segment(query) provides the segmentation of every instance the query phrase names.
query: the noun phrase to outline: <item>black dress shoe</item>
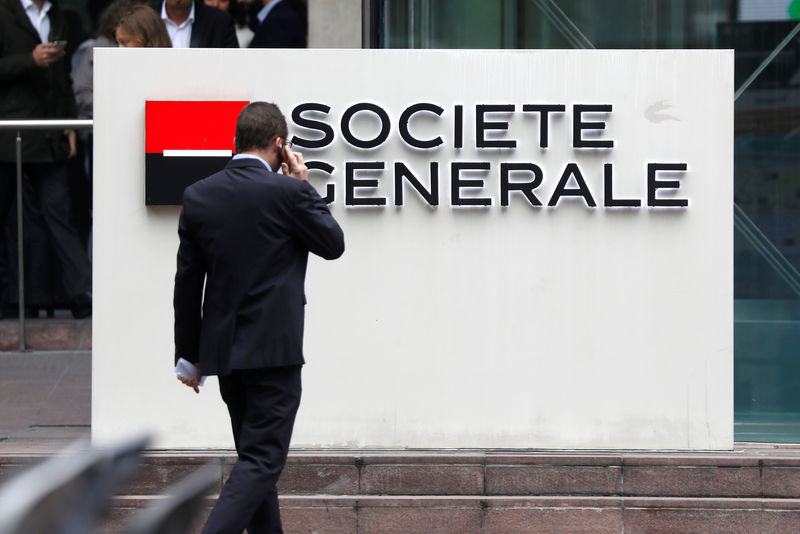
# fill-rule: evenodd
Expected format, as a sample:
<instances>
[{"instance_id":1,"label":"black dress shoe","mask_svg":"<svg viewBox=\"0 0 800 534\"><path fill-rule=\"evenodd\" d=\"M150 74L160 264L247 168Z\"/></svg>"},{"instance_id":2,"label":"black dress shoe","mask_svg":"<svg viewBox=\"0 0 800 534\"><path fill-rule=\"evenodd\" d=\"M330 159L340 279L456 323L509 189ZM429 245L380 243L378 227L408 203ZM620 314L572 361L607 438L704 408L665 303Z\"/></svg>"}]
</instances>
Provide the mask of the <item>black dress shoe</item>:
<instances>
[{"instance_id":1,"label":"black dress shoe","mask_svg":"<svg viewBox=\"0 0 800 534\"><path fill-rule=\"evenodd\" d=\"M70 301L70 307L73 317L77 319L80 319L88 317L92 315L92 296L90 292L85 292L73 297Z\"/></svg>"}]
</instances>

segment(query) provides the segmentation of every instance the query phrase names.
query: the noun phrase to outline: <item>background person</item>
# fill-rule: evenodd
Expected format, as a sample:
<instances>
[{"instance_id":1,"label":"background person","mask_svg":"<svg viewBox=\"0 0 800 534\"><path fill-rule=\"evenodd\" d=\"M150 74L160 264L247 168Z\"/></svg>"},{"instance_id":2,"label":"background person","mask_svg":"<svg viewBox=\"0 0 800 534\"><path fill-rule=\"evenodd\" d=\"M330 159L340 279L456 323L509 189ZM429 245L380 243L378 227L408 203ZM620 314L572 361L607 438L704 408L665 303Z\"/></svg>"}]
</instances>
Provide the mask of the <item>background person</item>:
<instances>
[{"instance_id":1,"label":"background person","mask_svg":"<svg viewBox=\"0 0 800 534\"><path fill-rule=\"evenodd\" d=\"M114 0L100 16L97 38L86 41L81 47L87 49L83 52L80 62L73 68L73 88L77 104L79 117L89 119L93 118L93 55L92 50L97 47L117 47L116 36L116 30L119 24L121 17L131 11L134 5L143 4L145 0Z\"/></svg>"},{"instance_id":2,"label":"background person","mask_svg":"<svg viewBox=\"0 0 800 534\"><path fill-rule=\"evenodd\" d=\"M205 5L221 10L225 12L230 12L230 0L204 0Z\"/></svg>"},{"instance_id":3,"label":"background person","mask_svg":"<svg viewBox=\"0 0 800 534\"><path fill-rule=\"evenodd\" d=\"M56 0L0 0L0 117L7 119L67 119L76 117L75 103L69 78L69 65L65 58L67 28ZM23 133L22 154L24 181L28 199L37 201L50 243L55 253L64 289L74 316L79 318L91 315L91 267L87 253L71 220L69 179L66 161L76 153L76 131L30 130ZM15 132L3 131L0 135L0 222L6 223L16 195L16 165ZM8 277L16 279L17 261L8 261Z\"/></svg>"},{"instance_id":4,"label":"background person","mask_svg":"<svg viewBox=\"0 0 800 534\"><path fill-rule=\"evenodd\" d=\"M152 8L146 5L133 5L129 11L121 16L115 32L116 40L120 47L172 48L172 44L165 25L162 20Z\"/></svg>"},{"instance_id":5,"label":"background person","mask_svg":"<svg viewBox=\"0 0 800 534\"><path fill-rule=\"evenodd\" d=\"M117 47L115 32L121 16L130 11L134 5L144 3L144 0L115 0L104 10L99 19L99 25L96 38L85 40L73 56L72 84L77 106L79 119L93 119L93 50L98 47ZM79 149L79 157L83 156L80 161L86 177L86 189L83 203L86 208L84 212L88 215L88 227L86 231L86 240L91 258L92 245L91 228L92 198L93 192L92 182L93 170L93 136L92 129L78 131Z\"/></svg>"},{"instance_id":6,"label":"background person","mask_svg":"<svg viewBox=\"0 0 800 534\"><path fill-rule=\"evenodd\" d=\"M202 0L155 0L150 5L160 16L165 23L174 48L238 48L233 19L229 14L213 7L206 6Z\"/></svg>"},{"instance_id":7,"label":"background person","mask_svg":"<svg viewBox=\"0 0 800 534\"><path fill-rule=\"evenodd\" d=\"M254 30L254 36L248 47L252 48L306 48L307 18L304 4L298 1L286 0L262 0L262 6L254 21L257 25Z\"/></svg>"},{"instance_id":8,"label":"background person","mask_svg":"<svg viewBox=\"0 0 800 534\"><path fill-rule=\"evenodd\" d=\"M247 48L253 37L253 30L249 27L248 16L248 9L249 1L240 2L237 0L203 0L206 5L226 12L230 14L234 20L236 36L239 47Z\"/></svg>"}]
</instances>

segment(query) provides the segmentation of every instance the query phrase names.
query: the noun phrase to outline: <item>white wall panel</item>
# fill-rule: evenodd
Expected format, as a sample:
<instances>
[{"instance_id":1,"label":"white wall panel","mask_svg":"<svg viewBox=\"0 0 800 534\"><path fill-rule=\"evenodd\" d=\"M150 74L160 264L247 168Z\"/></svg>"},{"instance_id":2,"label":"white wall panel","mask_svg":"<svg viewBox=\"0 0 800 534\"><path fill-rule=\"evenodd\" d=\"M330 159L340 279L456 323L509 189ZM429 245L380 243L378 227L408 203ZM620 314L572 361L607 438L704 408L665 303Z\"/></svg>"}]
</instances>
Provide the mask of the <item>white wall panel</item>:
<instances>
[{"instance_id":1,"label":"white wall panel","mask_svg":"<svg viewBox=\"0 0 800 534\"><path fill-rule=\"evenodd\" d=\"M95 209L93 431L97 440L145 429L155 433L159 447L232 447L227 415L212 378L198 397L172 377L172 289L179 208L144 206L144 106L146 100L264 100L276 102L287 116L302 102L325 102L336 136L332 148L303 151L306 159L332 163L337 197L332 209L345 231L347 252L339 261L311 260L307 280L304 395L293 439L294 447L474 447L727 449L733 441L732 146L733 51L580 51L188 50L98 49L95 58ZM499 169L501 162L536 162L545 176L535 194L546 204L567 162L577 163L599 206L588 209L580 199L563 199L556 208L532 207L517 193L506 208L499 203ZM646 200L648 162L686 162L676 196L690 200L688 208L624 209L603 207L603 163L613 163L615 196ZM377 150L353 149L343 141L338 122L348 106L362 101L381 105L393 122L388 140ZM385 171L358 176L380 181L373 195L388 197L387 207L347 208L344 201L344 168L347 161L385 162ZM573 149L570 106L578 104L612 104L603 135L585 138L614 140L612 149ZM440 206L428 207L407 186L404 207L393 206L393 162L405 162L426 184L429 161L439 161ZM468 192L493 199L489 208L451 207L449 165L453 162L490 162L490 172L465 176L485 179L485 188ZM510 122L505 138L518 140L517 149L475 149L475 104L514 104L516 114L492 114L486 119ZM432 102L445 109L441 117L421 113L411 121L411 131L420 138L443 137L442 147L417 151L402 143L396 126L403 109L416 102ZM538 148L539 120L521 112L522 104L566 104L567 112L551 119L549 149ZM464 105L464 148L453 148L454 105ZM377 127L366 113L357 114L354 129L366 138ZM324 189L325 177L315 173L314 184ZM309 134L290 122L292 133Z\"/></svg>"}]
</instances>

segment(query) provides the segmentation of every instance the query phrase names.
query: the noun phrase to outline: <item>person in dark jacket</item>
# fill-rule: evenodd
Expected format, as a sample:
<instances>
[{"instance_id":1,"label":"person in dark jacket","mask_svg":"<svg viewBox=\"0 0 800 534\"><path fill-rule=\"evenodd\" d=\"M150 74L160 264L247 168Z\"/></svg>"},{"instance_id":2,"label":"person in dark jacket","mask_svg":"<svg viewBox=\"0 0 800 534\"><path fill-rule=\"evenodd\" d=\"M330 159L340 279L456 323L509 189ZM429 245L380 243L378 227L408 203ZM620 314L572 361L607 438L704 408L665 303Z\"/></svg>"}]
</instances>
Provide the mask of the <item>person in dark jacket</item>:
<instances>
[{"instance_id":1,"label":"person in dark jacket","mask_svg":"<svg viewBox=\"0 0 800 534\"><path fill-rule=\"evenodd\" d=\"M69 77L69 65L65 58L66 23L56 0L0 0L0 119L67 119L76 117L76 108ZM91 314L91 269L87 253L70 219L69 186L66 161L76 153L76 134L74 130L27 130L22 133L22 157L25 185L36 197L60 268L63 285L75 317L84 317ZM6 221L16 194L16 132L0 130L0 221Z\"/></svg>"},{"instance_id":2,"label":"person in dark jacket","mask_svg":"<svg viewBox=\"0 0 800 534\"><path fill-rule=\"evenodd\" d=\"M178 226L179 242L174 292L176 369L187 368L187 374L178 378L197 392L202 375L218 375L221 396L228 407L238 459L202 532L208 534L259 533L282 534L276 483L285 463L301 394L301 369L303 364L304 286L309 251L329 260L340 257L344 250L344 234L321 197L307 181L307 169L301 154L292 152L286 142L287 133L286 119L274 104L254 102L245 107L238 117L234 142L236 153L225 169L186 188Z\"/></svg>"},{"instance_id":3,"label":"person in dark jacket","mask_svg":"<svg viewBox=\"0 0 800 534\"><path fill-rule=\"evenodd\" d=\"M234 22L229 14L213 7L206 6L202 0L156 0L150 4L164 21L174 48L238 48L238 42L236 36Z\"/></svg>"},{"instance_id":4,"label":"person in dark jacket","mask_svg":"<svg viewBox=\"0 0 800 534\"><path fill-rule=\"evenodd\" d=\"M249 46L251 48L306 48L306 22L296 8L287 0L263 0L263 6L256 16L258 24L254 31L254 36Z\"/></svg>"}]
</instances>

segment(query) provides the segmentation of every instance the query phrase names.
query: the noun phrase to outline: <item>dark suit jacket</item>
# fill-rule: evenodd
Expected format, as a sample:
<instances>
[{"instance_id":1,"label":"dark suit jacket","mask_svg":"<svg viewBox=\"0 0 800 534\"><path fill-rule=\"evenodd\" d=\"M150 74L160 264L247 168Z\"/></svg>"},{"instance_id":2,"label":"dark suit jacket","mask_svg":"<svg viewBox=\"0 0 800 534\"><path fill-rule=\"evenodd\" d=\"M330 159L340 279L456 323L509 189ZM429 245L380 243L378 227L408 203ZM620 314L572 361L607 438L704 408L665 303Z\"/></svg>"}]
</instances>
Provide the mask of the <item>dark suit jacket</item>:
<instances>
[{"instance_id":1,"label":"dark suit jacket","mask_svg":"<svg viewBox=\"0 0 800 534\"><path fill-rule=\"evenodd\" d=\"M37 67L31 53L41 40L24 11L19 0L0 0L0 119L67 119L76 117L76 108L69 78L69 61L67 57L46 68ZM27 163L48 163L66 160L69 152L68 142L62 131L33 130L22 133L22 160ZM66 39L66 25L57 1L51 1L54 5L48 13L51 27L49 41ZM15 162L15 131L0 132L0 161Z\"/></svg>"},{"instance_id":2,"label":"dark suit jacket","mask_svg":"<svg viewBox=\"0 0 800 534\"><path fill-rule=\"evenodd\" d=\"M195 19L192 25L190 48L239 48L235 32L234 21L228 13L205 5L202 0L195 0L194 4L195 10ZM160 17L164 0L156 0L150 4Z\"/></svg>"},{"instance_id":3,"label":"dark suit jacket","mask_svg":"<svg viewBox=\"0 0 800 534\"><path fill-rule=\"evenodd\" d=\"M287 2L287 0L282 0L272 9L264 20L256 29L249 48L306 48L306 26L297 13Z\"/></svg>"},{"instance_id":4,"label":"dark suit jacket","mask_svg":"<svg viewBox=\"0 0 800 534\"><path fill-rule=\"evenodd\" d=\"M259 160L239 159L230 161L224 170L190 186L185 190L178 231L180 239L174 295L176 360L180 357L198 363L202 375L222 375L234 370L304 364L302 349L305 298L304 285L308 251L330 260L339 257L344 251L343 232L312 185L267 170Z\"/></svg>"}]
</instances>

